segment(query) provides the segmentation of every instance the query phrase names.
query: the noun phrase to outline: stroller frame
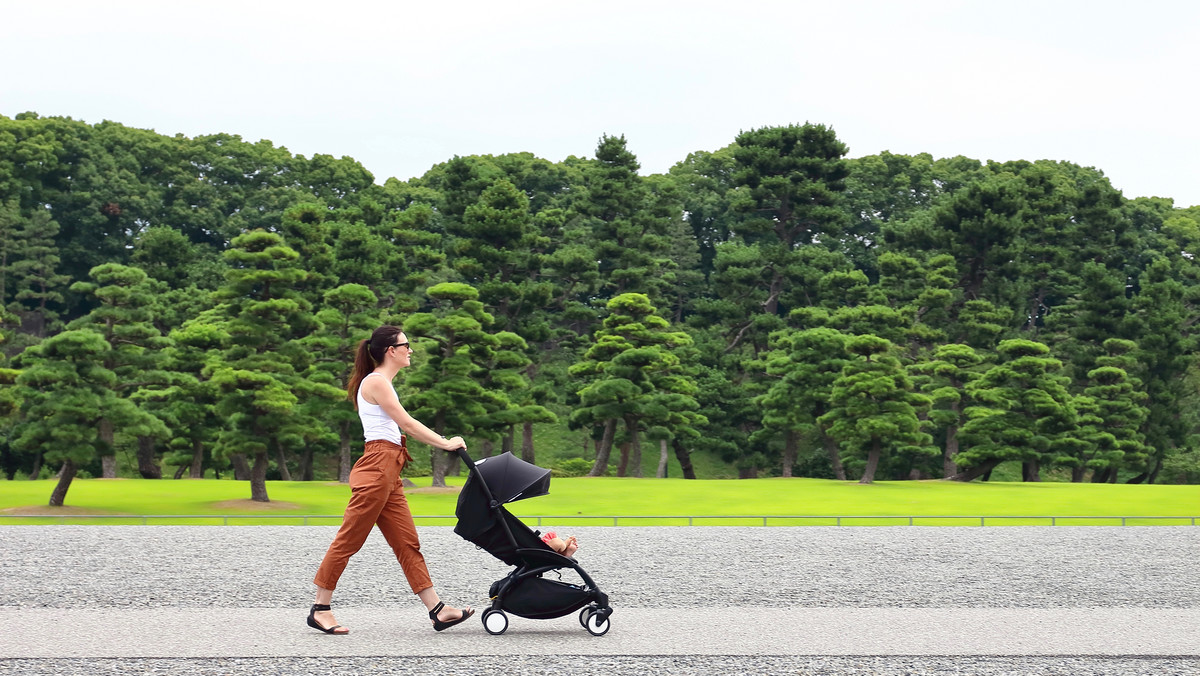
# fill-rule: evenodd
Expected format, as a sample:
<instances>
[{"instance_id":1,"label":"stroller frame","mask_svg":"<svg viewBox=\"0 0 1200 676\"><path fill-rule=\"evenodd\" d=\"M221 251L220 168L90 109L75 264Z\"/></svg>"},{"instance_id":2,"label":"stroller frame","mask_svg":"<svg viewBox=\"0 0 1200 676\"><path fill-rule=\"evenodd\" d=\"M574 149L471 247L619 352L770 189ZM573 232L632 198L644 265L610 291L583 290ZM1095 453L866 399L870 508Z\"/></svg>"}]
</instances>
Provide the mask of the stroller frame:
<instances>
[{"instance_id":1,"label":"stroller frame","mask_svg":"<svg viewBox=\"0 0 1200 676\"><path fill-rule=\"evenodd\" d=\"M504 633L509 625L506 612L532 619L548 619L561 617L579 610L579 622L591 634L599 637L608 631L611 624L608 618L612 612L607 595L599 589L588 573L572 558L560 554L541 541L538 534L506 510L496 498L480 471L463 448L455 452L469 469L471 476L482 490L490 511L515 552L516 567L505 577L493 583L489 590L491 605L482 613L481 620L487 633L498 635ZM562 569L574 570L584 583L584 587L543 578L543 574ZM526 543L536 543L540 547L522 547L514 533L517 528L523 529L522 538ZM539 598L557 599L559 603L539 607ZM495 552L489 552L507 563L512 563Z\"/></svg>"}]
</instances>

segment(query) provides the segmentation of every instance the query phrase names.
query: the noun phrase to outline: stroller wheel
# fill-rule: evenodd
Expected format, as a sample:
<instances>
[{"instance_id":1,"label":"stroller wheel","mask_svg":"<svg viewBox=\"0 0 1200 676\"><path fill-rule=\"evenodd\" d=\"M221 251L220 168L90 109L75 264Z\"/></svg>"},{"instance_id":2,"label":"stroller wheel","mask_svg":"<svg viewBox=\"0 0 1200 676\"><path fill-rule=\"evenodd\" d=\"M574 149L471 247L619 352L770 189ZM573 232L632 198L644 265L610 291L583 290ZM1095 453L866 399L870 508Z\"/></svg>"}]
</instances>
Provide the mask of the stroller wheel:
<instances>
[{"instance_id":1,"label":"stroller wheel","mask_svg":"<svg viewBox=\"0 0 1200 676\"><path fill-rule=\"evenodd\" d=\"M598 609L593 609L587 615L584 625L585 629L593 636L602 636L610 629L611 624L606 614Z\"/></svg>"},{"instance_id":2,"label":"stroller wheel","mask_svg":"<svg viewBox=\"0 0 1200 676\"><path fill-rule=\"evenodd\" d=\"M487 609L482 615L482 622L486 631L490 634L495 635L499 635L504 633L508 626L508 620L506 615L503 611L492 609Z\"/></svg>"},{"instance_id":3,"label":"stroller wheel","mask_svg":"<svg viewBox=\"0 0 1200 676\"><path fill-rule=\"evenodd\" d=\"M587 628L587 622L588 616L592 611L596 609L595 606L589 606L582 608L579 614L579 620L582 627Z\"/></svg>"}]
</instances>

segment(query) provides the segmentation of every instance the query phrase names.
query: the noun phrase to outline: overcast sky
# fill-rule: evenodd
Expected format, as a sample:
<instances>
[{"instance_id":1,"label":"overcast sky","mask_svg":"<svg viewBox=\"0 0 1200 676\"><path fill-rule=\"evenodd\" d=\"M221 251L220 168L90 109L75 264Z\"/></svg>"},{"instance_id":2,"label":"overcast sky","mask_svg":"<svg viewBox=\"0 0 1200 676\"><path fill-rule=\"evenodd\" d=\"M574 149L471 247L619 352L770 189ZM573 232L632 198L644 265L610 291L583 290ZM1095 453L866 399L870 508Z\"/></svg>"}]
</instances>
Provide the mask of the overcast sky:
<instances>
[{"instance_id":1,"label":"overcast sky","mask_svg":"<svg viewBox=\"0 0 1200 676\"><path fill-rule=\"evenodd\" d=\"M0 113L9 117L26 110L96 122L107 119L168 134L234 133L248 140L268 139L296 153L347 155L359 160L381 182L392 176L406 180L453 156L528 151L552 161L591 155L601 134L624 135L646 174L663 172L695 150L719 150L744 129L809 121L831 125L855 157L884 151L993 159L1059 159L1101 169L1126 196L1171 196L1179 207L1200 204L1200 3L1192 1L845 1L527 2L391 2L119 1L0 0Z\"/></svg>"}]
</instances>

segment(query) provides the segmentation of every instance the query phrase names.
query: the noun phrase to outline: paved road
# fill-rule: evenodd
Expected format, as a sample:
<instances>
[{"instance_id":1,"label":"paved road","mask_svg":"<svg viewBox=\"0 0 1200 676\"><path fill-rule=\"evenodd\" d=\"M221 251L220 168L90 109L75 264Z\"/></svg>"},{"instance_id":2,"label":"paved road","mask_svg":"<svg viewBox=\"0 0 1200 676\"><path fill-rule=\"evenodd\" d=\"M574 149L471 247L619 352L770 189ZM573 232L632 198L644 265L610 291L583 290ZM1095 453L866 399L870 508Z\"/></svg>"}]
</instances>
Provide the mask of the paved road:
<instances>
[{"instance_id":1,"label":"paved road","mask_svg":"<svg viewBox=\"0 0 1200 676\"><path fill-rule=\"evenodd\" d=\"M927 528L578 528L581 561L613 601L612 631L600 638L587 635L574 617L537 621L513 617L507 634L490 637L476 620L439 634L430 630L380 537L374 535L352 562L334 600L339 620L353 629L350 636L325 636L303 626L312 572L334 530L329 527L8 527L0 529L0 627L0 673L200 673L271 674L333 669L334 673L564 673L591 673L1132 674L1200 674L1200 527ZM443 598L479 605L489 583L509 569L453 535L449 528L421 528L423 544Z\"/></svg>"}]
</instances>

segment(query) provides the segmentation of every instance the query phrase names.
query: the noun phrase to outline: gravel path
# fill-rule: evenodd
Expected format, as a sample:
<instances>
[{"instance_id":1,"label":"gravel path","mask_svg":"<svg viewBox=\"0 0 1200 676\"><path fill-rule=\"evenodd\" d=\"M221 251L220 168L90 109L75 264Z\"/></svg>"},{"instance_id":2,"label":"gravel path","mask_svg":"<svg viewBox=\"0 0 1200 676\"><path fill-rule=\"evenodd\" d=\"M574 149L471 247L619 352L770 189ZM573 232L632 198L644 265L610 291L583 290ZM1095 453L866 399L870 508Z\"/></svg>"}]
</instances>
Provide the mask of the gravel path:
<instances>
[{"instance_id":1,"label":"gravel path","mask_svg":"<svg viewBox=\"0 0 1200 676\"><path fill-rule=\"evenodd\" d=\"M583 527L569 529L582 542L577 558L615 606L664 607L764 606L777 607L996 607L1019 608L1103 607L1200 608L1200 527L1057 527L794 527ZM311 579L336 529L323 526L10 526L0 529L0 555L5 565L0 584L0 606L67 608L150 607L286 607L305 604L311 593ZM422 546L440 595L454 602L486 598L487 586L511 569L444 527L419 527ZM411 602L411 593L388 547L376 530L347 567L336 596L338 604L369 607Z\"/></svg>"},{"instance_id":2,"label":"gravel path","mask_svg":"<svg viewBox=\"0 0 1200 676\"><path fill-rule=\"evenodd\" d=\"M578 558L617 608L755 607L794 608L1099 608L1200 609L1200 529L1188 527L1059 527L934 528L894 527L728 528L584 527L565 529L582 541ZM311 601L311 577L335 531L335 527L11 526L0 528L0 609L60 609L305 607ZM1200 674L1197 657L993 657L646 656L591 656L572 664L569 673L737 674ZM305 673L563 673L561 664L540 657L380 658L74 659L15 659L0 654L0 674L116 673L133 674L183 673L262 674ZM450 602L482 604L489 582L504 576L510 568L441 527L421 527L422 544L440 594ZM412 596L383 539L374 533L343 575L335 600L341 607L388 608L413 604Z\"/></svg>"}]
</instances>

